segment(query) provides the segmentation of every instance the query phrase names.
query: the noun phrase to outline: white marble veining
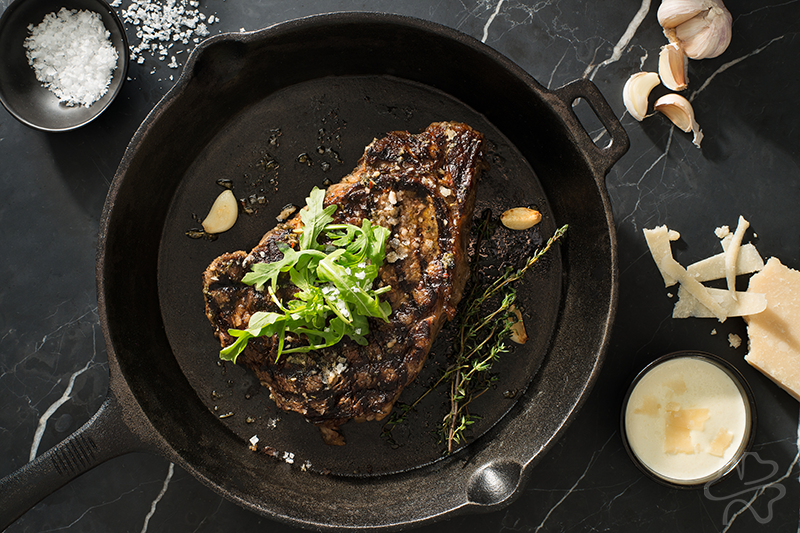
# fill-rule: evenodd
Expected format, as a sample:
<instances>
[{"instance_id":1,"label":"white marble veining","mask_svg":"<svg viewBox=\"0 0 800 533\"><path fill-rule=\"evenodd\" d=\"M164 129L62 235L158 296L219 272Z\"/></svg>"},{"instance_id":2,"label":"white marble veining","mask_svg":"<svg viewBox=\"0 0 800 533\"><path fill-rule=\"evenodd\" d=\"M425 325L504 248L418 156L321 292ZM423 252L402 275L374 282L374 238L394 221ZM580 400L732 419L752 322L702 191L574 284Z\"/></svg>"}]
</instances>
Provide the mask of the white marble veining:
<instances>
[{"instance_id":1,"label":"white marble veining","mask_svg":"<svg viewBox=\"0 0 800 533\"><path fill-rule=\"evenodd\" d=\"M161 489L159 493L150 505L150 509L145 517L141 532L142 533L146 533L148 529L149 523L156 511L158 504L164 496L168 489L169 485L174 473L174 464L170 462L167 474L165 478Z\"/></svg>"},{"instance_id":2,"label":"white marble veining","mask_svg":"<svg viewBox=\"0 0 800 533\"><path fill-rule=\"evenodd\" d=\"M682 530L748 532L755 530L800 532L800 423L797 405L756 372L743 365L759 402L760 425L753 453L779 470L766 480L758 469L744 469L743 477L729 476L708 495L670 491L639 475L619 442L617 403L631 373L665 351L691 346L719 352L738 362L746 348L733 352L723 340L731 330L745 336L744 325L731 321L723 325L672 320L668 296L643 304L639 297L651 280L650 260L641 239L641 228L668 222L687 236L686 243L703 242L715 224L726 223L745 212L759 235L759 250L800 268L800 237L784 229L797 223L793 210L800 202L799 182L800 152L792 133L800 119L796 93L800 0L779 0L756 6L742 0L725 2L735 17L732 47L719 59L691 62L689 97L706 136L701 151L691 145L691 139L658 115L637 123L626 113L621 101L622 84L632 72L655 69L658 48L666 42L654 16L658 1L587 2L580 0L458 0L391 2L384 0L297 2L293 0L203 0L204 12L221 15L218 30L256 29L285 19L324 11L377 10L427 18L465 32L511 58L549 89L586 77L598 85L631 137L631 149L606 177L618 232L621 286L619 312L607 361L592 395L575 422L538 467L518 501L500 512L459 518L423 528L419 532L526 531L671 531ZM164 65L131 66L130 79L114 116L118 122L55 137L32 132L0 114L0 183L6 199L0 207L0 222L15 223L15 232L0 235L0 276L9 283L0 291L0 474L9 473L86 422L101 402L109 379L90 271L100 213L81 195L108 185L125 146L139 122L173 84ZM185 531L266 530L284 533L297 531L246 511L216 495L173 463L157 458L136 463L121 457L97 468L45 500L8 529L10 533L29 531ZM42 237L52 250L36 254L26 243ZM92 183L77 162L90 163L101 178ZM75 219L83 212L93 229L83 235L70 229L87 221ZM115 137L110 156L97 146L100 137ZM683 244L677 253L699 256L706 252ZM92 151L91 160L74 155ZM0 13L12 2L0 0Z\"/></svg>"}]
</instances>

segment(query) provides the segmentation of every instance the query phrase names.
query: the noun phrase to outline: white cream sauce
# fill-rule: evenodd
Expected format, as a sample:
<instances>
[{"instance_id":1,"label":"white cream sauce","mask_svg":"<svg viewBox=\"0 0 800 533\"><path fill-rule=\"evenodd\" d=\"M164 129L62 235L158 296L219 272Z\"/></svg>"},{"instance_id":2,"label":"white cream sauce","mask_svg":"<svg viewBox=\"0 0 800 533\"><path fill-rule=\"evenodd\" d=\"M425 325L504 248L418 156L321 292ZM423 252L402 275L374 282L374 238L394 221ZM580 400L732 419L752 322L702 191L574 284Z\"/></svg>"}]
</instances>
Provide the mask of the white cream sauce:
<instances>
[{"instance_id":1,"label":"white cream sauce","mask_svg":"<svg viewBox=\"0 0 800 533\"><path fill-rule=\"evenodd\" d=\"M712 479L739 453L749 430L747 400L729 375L713 363L697 357L681 357L668 360L652 368L636 385L630 396L625 413L625 427L630 447L641 462L657 475L679 484L690 484ZM708 409L708 418L699 424L702 428L688 430L691 443L690 453L668 451L667 438L676 436L673 431L667 429L667 417L671 416L677 406L681 409ZM721 452L722 457L714 456L712 443L721 431L732 433L732 441Z\"/></svg>"}]
</instances>

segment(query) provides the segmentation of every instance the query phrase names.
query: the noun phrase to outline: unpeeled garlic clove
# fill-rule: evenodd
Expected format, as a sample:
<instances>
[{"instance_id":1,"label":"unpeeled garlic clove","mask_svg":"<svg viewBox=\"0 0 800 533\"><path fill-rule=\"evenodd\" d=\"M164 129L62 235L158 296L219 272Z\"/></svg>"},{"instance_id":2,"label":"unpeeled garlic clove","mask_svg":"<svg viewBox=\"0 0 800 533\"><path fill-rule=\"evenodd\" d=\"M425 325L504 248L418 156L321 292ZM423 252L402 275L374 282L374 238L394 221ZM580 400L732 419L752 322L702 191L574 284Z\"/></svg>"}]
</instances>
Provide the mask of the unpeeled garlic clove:
<instances>
[{"instance_id":1,"label":"unpeeled garlic clove","mask_svg":"<svg viewBox=\"0 0 800 533\"><path fill-rule=\"evenodd\" d=\"M202 225L205 232L211 234L223 233L233 227L238 217L238 203L232 191L227 189L219 195L214 202L206 218L202 221Z\"/></svg>"},{"instance_id":2,"label":"unpeeled garlic clove","mask_svg":"<svg viewBox=\"0 0 800 533\"><path fill-rule=\"evenodd\" d=\"M672 42L680 43L686 55L693 59L713 58L718 56L725 51L730 42L732 34L732 16L720 0L663 0L658 10L658 19L668 39Z\"/></svg>"},{"instance_id":3,"label":"unpeeled garlic clove","mask_svg":"<svg viewBox=\"0 0 800 533\"><path fill-rule=\"evenodd\" d=\"M681 91L688 87L688 77L687 73L688 63L688 58L683 52L679 43L672 43L663 46L659 55L659 75L663 84L668 88L675 91Z\"/></svg>"},{"instance_id":4,"label":"unpeeled garlic clove","mask_svg":"<svg viewBox=\"0 0 800 533\"><path fill-rule=\"evenodd\" d=\"M703 133L695 119L694 112L690 102L682 96L677 94L668 94L659 98L655 104L655 110L662 113L668 118L680 129L685 132L693 132L693 143L699 148L703 137Z\"/></svg>"},{"instance_id":5,"label":"unpeeled garlic clove","mask_svg":"<svg viewBox=\"0 0 800 533\"><path fill-rule=\"evenodd\" d=\"M663 0L657 11L657 17L660 25L666 29L673 28L692 18L701 12L707 10L706 2L698 0Z\"/></svg>"},{"instance_id":6,"label":"unpeeled garlic clove","mask_svg":"<svg viewBox=\"0 0 800 533\"><path fill-rule=\"evenodd\" d=\"M653 88L660 84L660 79L658 74L654 72L639 72L632 75L626 82L623 89L623 101L626 108L633 118L639 121L643 120L647 112L649 95Z\"/></svg>"},{"instance_id":7,"label":"unpeeled garlic clove","mask_svg":"<svg viewBox=\"0 0 800 533\"><path fill-rule=\"evenodd\" d=\"M693 59L713 58L718 56L726 50L732 38L732 15L723 7L712 7L708 12L700 14L678 26L675 29L677 39L682 45L687 56Z\"/></svg>"}]
</instances>

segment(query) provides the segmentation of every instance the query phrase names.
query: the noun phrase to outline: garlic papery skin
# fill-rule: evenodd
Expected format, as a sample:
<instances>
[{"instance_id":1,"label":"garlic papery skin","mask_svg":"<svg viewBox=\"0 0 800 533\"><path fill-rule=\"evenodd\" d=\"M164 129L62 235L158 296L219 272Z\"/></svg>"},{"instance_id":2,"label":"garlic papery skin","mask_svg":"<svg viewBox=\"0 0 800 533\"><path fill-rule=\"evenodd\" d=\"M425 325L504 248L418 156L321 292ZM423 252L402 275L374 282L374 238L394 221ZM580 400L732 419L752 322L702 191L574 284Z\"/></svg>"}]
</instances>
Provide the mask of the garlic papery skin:
<instances>
[{"instance_id":1,"label":"garlic papery skin","mask_svg":"<svg viewBox=\"0 0 800 533\"><path fill-rule=\"evenodd\" d=\"M663 0L657 11L657 16L659 23L663 28L668 29L673 28L692 18L703 11L707 10L710 6L705 4L716 4L716 2L712 2L700 0Z\"/></svg>"},{"instance_id":2,"label":"garlic papery skin","mask_svg":"<svg viewBox=\"0 0 800 533\"><path fill-rule=\"evenodd\" d=\"M686 55L692 59L714 58L723 53L730 43L732 35L732 16L720 0L663 0L658 10L658 19L670 41L680 43Z\"/></svg>"},{"instance_id":3,"label":"garlic papery skin","mask_svg":"<svg viewBox=\"0 0 800 533\"><path fill-rule=\"evenodd\" d=\"M658 73L652 72L639 72L632 75L625 84L623 90L623 101L626 108L633 118L639 121L643 120L647 112L649 95L653 88L661 83Z\"/></svg>"},{"instance_id":4,"label":"garlic papery skin","mask_svg":"<svg viewBox=\"0 0 800 533\"><path fill-rule=\"evenodd\" d=\"M662 113L668 118L680 129L685 132L693 132L693 143L699 148L703 137L703 133L695 119L694 112L690 102L682 96L677 94L668 94L659 98L655 104L655 110Z\"/></svg>"},{"instance_id":5,"label":"garlic papery skin","mask_svg":"<svg viewBox=\"0 0 800 533\"><path fill-rule=\"evenodd\" d=\"M706 13L699 15L676 27L675 30L677 39L682 45L687 56L693 59L713 58L718 56L726 50L732 38L732 16L724 7L718 8L712 8Z\"/></svg>"},{"instance_id":6,"label":"garlic papery skin","mask_svg":"<svg viewBox=\"0 0 800 533\"><path fill-rule=\"evenodd\" d=\"M681 91L687 88L688 84L688 58L684 53L679 43L674 42L662 47L659 56L659 75L664 86L674 91Z\"/></svg>"}]
</instances>

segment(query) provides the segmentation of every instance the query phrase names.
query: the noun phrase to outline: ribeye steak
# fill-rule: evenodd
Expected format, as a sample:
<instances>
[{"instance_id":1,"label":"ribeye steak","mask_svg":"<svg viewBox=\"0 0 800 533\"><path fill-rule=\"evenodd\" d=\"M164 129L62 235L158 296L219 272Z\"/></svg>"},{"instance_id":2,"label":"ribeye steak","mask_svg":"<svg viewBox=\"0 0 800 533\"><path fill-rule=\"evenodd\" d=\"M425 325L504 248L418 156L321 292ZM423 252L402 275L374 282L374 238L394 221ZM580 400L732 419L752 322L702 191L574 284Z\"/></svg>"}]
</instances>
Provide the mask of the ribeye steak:
<instances>
[{"instance_id":1,"label":"ribeye steak","mask_svg":"<svg viewBox=\"0 0 800 533\"><path fill-rule=\"evenodd\" d=\"M338 427L349 420L380 420L389 413L404 387L416 378L443 323L454 316L469 273L467 250L478 176L484 167L482 135L463 123L436 122L420 133L392 132L368 145L355 170L340 182L327 188L324 205L337 204L333 222L360 225L365 218L390 230L386 248L386 262L381 268L375 286L391 285L391 290L380 297L391 304L390 322L370 319L369 345L361 346L347 338L331 348L277 358L276 338L262 337L252 338L236 361L255 373L281 409L298 412L320 427L324 441L330 444L345 444ZM240 281L254 263L281 260L280 242L298 248L297 228L302 226L299 214L267 232L252 251L226 253L214 260L203 274L205 311L223 348L235 341L227 329L245 329L251 316L258 311L269 311L275 308L267 291L260 291ZM307 342L302 338L286 336L286 346Z\"/></svg>"}]
</instances>

